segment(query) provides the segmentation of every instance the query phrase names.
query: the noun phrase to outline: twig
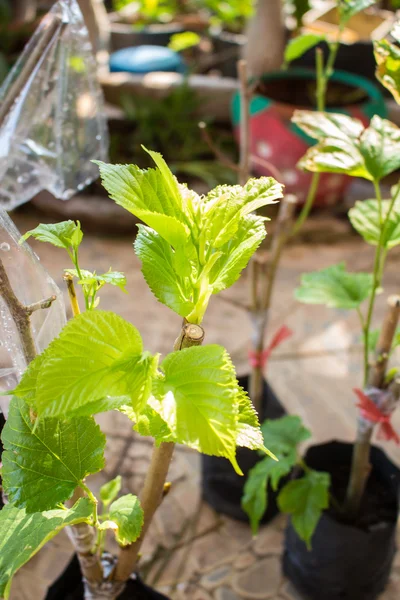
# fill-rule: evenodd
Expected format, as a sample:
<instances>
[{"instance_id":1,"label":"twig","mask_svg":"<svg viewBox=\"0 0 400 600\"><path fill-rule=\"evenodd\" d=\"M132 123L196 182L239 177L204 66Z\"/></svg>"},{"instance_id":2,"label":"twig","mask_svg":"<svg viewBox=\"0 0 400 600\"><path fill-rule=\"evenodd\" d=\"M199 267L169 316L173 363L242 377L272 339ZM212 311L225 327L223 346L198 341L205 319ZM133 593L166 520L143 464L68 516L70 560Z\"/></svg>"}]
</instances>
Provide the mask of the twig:
<instances>
[{"instance_id":1,"label":"twig","mask_svg":"<svg viewBox=\"0 0 400 600\"><path fill-rule=\"evenodd\" d=\"M45 309L50 308L51 304L57 299L56 295L52 295L52 296L46 299L26 306L25 309L27 313L29 316L34 312L40 309Z\"/></svg>"},{"instance_id":2,"label":"twig","mask_svg":"<svg viewBox=\"0 0 400 600\"><path fill-rule=\"evenodd\" d=\"M237 66L240 88L240 151L239 174L239 184L243 186L248 181L250 173L250 121L249 108L251 92L249 92L247 70L247 62L243 59L238 61Z\"/></svg>"},{"instance_id":3,"label":"twig","mask_svg":"<svg viewBox=\"0 0 400 600\"><path fill-rule=\"evenodd\" d=\"M255 155L251 154L250 159L251 163L258 165L264 168L269 171L272 176L280 183L284 183L284 177L281 171L274 165L270 162Z\"/></svg>"},{"instance_id":4,"label":"twig","mask_svg":"<svg viewBox=\"0 0 400 600\"><path fill-rule=\"evenodd\" d=\"M365 419L359 418L357 430L357 438L354 446L351 469L351 474L346 496L345 510L347 517L352 518L357 514L364 492L370 470L369 460L371 440L374 428L374 423L366 424ZM386 368L390 351L400 315L400 296L393 295L388 298L388 308L385 315L376 351L375 363L370 370L369 385L381 389L383 388ZM383 412L389 407L379 407ZM392 386L392 390L396 389Z\"/></svg>"},{"instance_id":5,"label":"twig","mask_svg":"<svg viewBox=\"0 0 400 600\"><path fill-rule=\"evenodd\" d=\"M2 261L0 259L0 295L6 304L17 329L21 344L24 357L27 365L34 359L37 353L32 331L31 326L29 308L23 305L16 296L9 280L6 270Z\"/></svg>"},{"instance_id":6,"label":"twig","mask_svg":"<svg viewBox=\"0 0 400 600\"><path fill-rule=\"evenodd\" d=\"M202 121L197 124L201 132L203 139L213 153L220 162L235 172L239 172L239 166L234 163L229 157L224 154L218 146L214 143L208 130L206 123Z\"/></svg>"},{"instance_id":7,"label":"twig","mask_svg":"<svg viewBox=\"0 0 400 600\"><path fill-rule=\"evenodd\" d=\"M116 581L126 581L135 570L141 546L145 535L150 525L154 515L162 499L165 483L175 446L173 442L162 442L158 447L154 444L151 460L140 497L141 503L144 513L144 524L140 536L136 542L127 546L121 548L113 576ZM174 345L174 351L201 345L204 338L204 330L198 325L185 323Z\"/></svg>"},{"instance_id":8,"label":"twig","mask_svg":"<svg viewBox=\"0 0 400 600\"><path fill-rule=\"evenodd\" d=\"M256 295L256 302L253 298L253 306L256 309L251 312L250 317L253 324L253 351L260 356L264 349L265 334L267 326L268 312L270 307L273 289L277 271L282 251L289 234L295 209L297 203L297 199L294 195L288 194L283 199L280 204L275 231L274 231L270 255L270 259L267 265L258 265L254 260L253 283L253 296ZM250 396L257 411L260 412L261 408L263 384L263 369L261 364L253 367L251 372L249 390ZM259 286L259 277L263 285Z\"/></svg>"},{"instance_id":9,"label":"twig","mask_svg":"<svg viewBox=\"0 0 400 600\"><path fill-rule=\"evenodd\" d=\"M80 314L80 309L73 280L73 276L69 273L65 273L63 278L66 283L70 302L72 310L74 316Z\"/></svg>"}]
</instances>

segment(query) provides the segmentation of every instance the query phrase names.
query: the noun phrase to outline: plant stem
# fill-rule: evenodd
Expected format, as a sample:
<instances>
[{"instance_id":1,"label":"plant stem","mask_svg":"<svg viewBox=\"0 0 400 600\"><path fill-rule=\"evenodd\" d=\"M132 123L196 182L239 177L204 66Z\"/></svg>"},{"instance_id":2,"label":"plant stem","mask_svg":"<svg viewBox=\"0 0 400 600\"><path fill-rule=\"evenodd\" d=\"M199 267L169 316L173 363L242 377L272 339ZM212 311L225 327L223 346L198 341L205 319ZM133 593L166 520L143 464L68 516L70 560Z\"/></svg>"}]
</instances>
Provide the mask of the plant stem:
<instances>
[{"instance_id":1,"label":"plant stem","mask_svg":"<svg viewBox=\"0 0 400 600\"><path fill-rule=\"evenodd\" d=\"M64 281L66 282L70 303L72 310L73 316L76 316L80 314L80 309L73 280L73 276L67 273L63 277Z\"/></svg>"},{"instance_id":2,"label":"plant stem","mask_svg":"<svg viewBox=\"0 0 400 600\"><path fill-rule=\"evenodd\" d=\"M162 442L158 447L155 443L153 450L150 463L140 497L141 505L144 512L144 524L140 536L136 542L127 546L121 548L118 558L114 574L114 580L122 582L127 581L131 575L135 570L139 556L139 552L145 535L150 525L154 515L164 495L165 484L171 460L174 452L175 444L171 442ZM183 325L179 336L175 342L174 347L174 352L187 348L201 345L204 338L204 331L201 326L193 324L187 323Z\"/></svg>"},{"instance_id":3,"label":"plant stem","mask_svg":"<svg viewBox=\"0 0 400 600\"><path fill-rule=\"evenodd\" d=\"M346 514L350 519L355 517L358 512L370 471L369 459L371 439L374 427L374 423L367 423L360 416L358 424L357 437L354 447L352 461L350 478L346 496L345 509ZM387 363L390 351L400 315L400 296L390 296L388 299L388 308L383 323L378 342L375 358L375 362L369 375L369 385L379 389L383 388Z\"/></svg>"},{"instance_id":4,"label":"plant stem","mask_svg":"<svg viewBox=\"0 0 400 600\"><path fill-rule=\"evenodd\" d=\"M239 174L239 184L243 186L247 183L250 173L250 117L249 113L250 95L248 84L247 67L247 62L242 59L238 61L237 65L240 89L240 151Z\"/></svg>"},{"instance_id":5,"label":"plant stem","mask_svg":"<svg viewBox=\"0 0 400 600\"><path fill-rule=\"evenodd\" d=\"M281 254L288 237L297 200L294 195L288 194L281 201L272 242L268 265L263 265L253 261L252 281L253 285L252 291L253 299L250 315L253 325L253 350L258 356L263 352L268 313L270 307L273 289ZM260 364L252 368L249 385L249 395L257 412L261 415L263 384L263 368ZM262 270L264 272L261 280L262 284L259 299L257 280Z\"/></svg>"},{"instance_id":6,"label":"plant stem","mask_svg":"<svg viewBox=\"0 0 400 600\"><path fill-rule=\"evenodd\" d=\"M317 48L316 53L316 77L317 81L316 90L316 96L317 110L321 112L325 111L327 86L331 76L333 73L333 69L340 43L340 40L343 29L342 25L339 26L339 35L337 40L329 45L329 54L325 69L323 63L323 56L321 48ZM297 235L308 217L314 202L318 188L320 179L320 173L313 173L306 200L302 209L292 229L291 236Z\"/></svg>"},{"instance_id":7,"label":"plant stem","mask_svg":"<svg viewBox=\"0 0 400 600\"><path fill-rule=\"evenodd\" d=\"M83 576L88 582L100 584L103 580L103 569L100 561L101 556L93 554L94 540L95 536L94 529L86 523L81 523L66 528L67 532L77 554ZM72 311L74 317L80 314L80 310L77 298L72 275L67 273L62 277L66 283ZM79 498L84 497L84 491L94 504L93 523L95 527L98 521L97 512L97 500L88 487L83 484L75 490L72 503L75 503Z\"/></svg>"}]
</instances>

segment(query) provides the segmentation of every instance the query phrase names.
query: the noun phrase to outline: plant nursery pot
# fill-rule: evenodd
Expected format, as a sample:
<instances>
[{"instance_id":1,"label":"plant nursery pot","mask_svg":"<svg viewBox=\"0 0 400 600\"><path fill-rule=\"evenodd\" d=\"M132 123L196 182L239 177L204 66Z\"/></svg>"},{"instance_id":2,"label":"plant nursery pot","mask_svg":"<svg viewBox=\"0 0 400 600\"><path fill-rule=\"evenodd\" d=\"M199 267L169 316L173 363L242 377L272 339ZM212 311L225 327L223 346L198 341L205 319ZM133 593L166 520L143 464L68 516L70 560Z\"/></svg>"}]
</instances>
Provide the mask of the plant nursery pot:
<instances>
[{"instance_id":1,"label":"plant nursery pot","mask_svg":"<svg viewBox=\"0 0 400 600\"><path fill-rule=\"evenodd\" d=\"M286 188L286 192L296 194L300 203L305 201L312 177L311 173L301 171L296 166L309 147L315 144L314 140L301 131L291 120L295 109L314 110L315 72L308 69L295 68L270 74L261 77L250 104L251 154L257 159L271 163L281 171ZM386 117L386 109L384 99L378 88L371 82L365 78L340 71L335 71L328 86L327 95L327 110L331 112L341 112L358 119L367 125L374 114ZM339 202L351 181L350 177L339 174L323 173L321 177L314 206L329 206ZM236 92L232 105L232 118L236 140L240 138L240 97ZM270 175L269 169L253 160L253 171L259 175Z\"/></svg>"},{"instance_id":2,"label":"plant nursery pot","mask_svg":"<svg viewBox=\"0 0 400 600\"><path fill-rule=\"evenodd\" d=\"M312 539L312 550L308 551L304 543L297 535L290 522L287 527L285 538L285 549L283 559L283 571L296 588L310 600L353 600L375 600L386 587L396 549L396 527L399 505L400 470L393 464L382 450L372 446L370 460L372 468L358 519L354 524L347 523L331 510L323 513ZM306 454L305 461L311 467L317 470L330 472L332 479L332 493L339 502L343 501L349 474L353 448L352 444L334 441L311 447Z\"/></svg>"},{"instance_id":3,"label":"plant nursery pot","mask_svg":"<svg viewBox=\"0 0 400 600\"><path fill-rule=\"evenodd\" d=\"M260 459L258 453L245 448L237 448L237 461L243 472L244 476L240 476L236 474L230 462L226 458L205 455L201 456L202 466L202 498L218 512L241 521L248 521L248 517L241 507L241 500L245 483L249 472ZM264 380L262 414L259 419L261 423L266 419L276 419L284 416L286 412L268 383ZM268 487L268 508L261 521L265 523L269 521L279 512L276 503L277 492ZM249 376L239 378L239 385L247 390Z\"/></svg>"},{"instance_id":4,"label":"plant nursery pot","mask_svg":"<svg viewBox=\"0 0 400 600\"><path fill-rule=\"evenodd\" d=\"M81 572L78 557L74 555L64 571L54 583L49 588L45 600L84 600L84 591ZM147 586L143 583L139 576L135 576L137 578L128 580L125 590L118 596L118 600L169 600L169 598Z\"/></svg>"},{"instance_id":5,"label":"plant nursery pot","mask_svg":"<svg viewBox=\"0 0 400 600\"><path fill-rule=\"evenodd\" d=\"M215 53L219 59L216 66L218 70L225 77L237 78L237 62L240 57L241 50L244 46L246 42L246 37L244 34L228 32L218 28L210 28L210 36L213 44L213 48Z\"/></svg>"},{"instance_id":6,"label":"plant nursery pot","mask_svg":"<svg viewBox=\"0 0 400 600\"><path fill-rule=\"evenodd\" d=\"M374 55L373 41L385 38L390 32L393 25L394 17L393 13L386 10L382 10L375 8L362 10L348 21L342 33L342 42L339 46L334 68L365 77L376 83L375 71L376 67L376 61ZM304 17L304 23L303 32L310 34L329 35L333 38L338 35L339 27L339 14L336 1L325 1L320 8L311 9ZM316 52L317 47L322 49L325 63L330 49L324 40L316 47L309 50L298 59L291 64L297 66L315 68ZM381 89L385 91L382 85Z\"/></svg>"},{"instance_id":7,"label":"plant nursery pot","mask_svg":"<svg viewBox=\"0 0 400 600\"><path fill-rule=\"evenodd\" d=\"M112 52L128 47L146 45L167 46L172 35L186 31L184 27L181 23L154 24L139 28L127 23L112 22L110 26L110 44Z\"/></svg>"}]
</instances>

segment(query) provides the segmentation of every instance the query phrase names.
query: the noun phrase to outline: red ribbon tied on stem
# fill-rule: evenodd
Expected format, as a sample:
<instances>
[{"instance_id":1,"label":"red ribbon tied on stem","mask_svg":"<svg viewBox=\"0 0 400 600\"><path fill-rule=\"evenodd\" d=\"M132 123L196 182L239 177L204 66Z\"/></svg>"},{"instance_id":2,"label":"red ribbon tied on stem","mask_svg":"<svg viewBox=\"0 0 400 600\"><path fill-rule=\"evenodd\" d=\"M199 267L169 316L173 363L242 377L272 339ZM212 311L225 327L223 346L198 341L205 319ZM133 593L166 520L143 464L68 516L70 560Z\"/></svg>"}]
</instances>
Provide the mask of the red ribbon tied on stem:
<instances>
[{"instance_id":1,"label":"red ribbon tied on stem","mask_svg":"<svg viewBox=\"0 0 400 600\"><path fill-rule=\"evenodd\" d=\"M359 400L356 406L359 408L362 418L376 424L380 424L378 432L378 438L390 441L393 440L398 446L400 443L400 438L394 429L390 421L391 418L391 414L383 414L378 407L362 390L354 388L353 390L357 396Z\"/></svg>"},{"instance_id":2,"label":"red ribbon tied on stem","mask_svg":"<svg viewBox=\"0 0 400 600\"><path fill-rule=\"evenodd\" d=\"M271 354L274 349L278 346L285 340L293 335L293 331L285 325L282 325L279 329L275 334L272 339L269 345L261 352L256 352L252 350L249 351L249 363L253 368L257 368L264 369Z\"/></svg>"}]
</instances>

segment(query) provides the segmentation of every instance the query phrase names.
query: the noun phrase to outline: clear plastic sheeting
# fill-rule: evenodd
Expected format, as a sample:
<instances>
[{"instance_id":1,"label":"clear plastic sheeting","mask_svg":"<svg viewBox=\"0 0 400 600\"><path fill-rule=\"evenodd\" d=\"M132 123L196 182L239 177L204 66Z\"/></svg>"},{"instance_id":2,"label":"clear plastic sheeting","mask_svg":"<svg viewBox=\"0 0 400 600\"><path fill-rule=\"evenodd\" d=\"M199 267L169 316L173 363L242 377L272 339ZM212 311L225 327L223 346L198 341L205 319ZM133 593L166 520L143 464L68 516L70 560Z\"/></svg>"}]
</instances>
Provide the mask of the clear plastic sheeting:
<instances>
[{"instance_id":1,"label":"clear plastic sheeting","mask_svg":"<svg viewBox=\"0 0 400 600\"><path fill-rule=\"evenodd\" d=\"M76 0L59 0L44 18L4 83L0 90L0 207L9 210L29 200L41 190L45 189L57 197L66 200L98 177L98 168L90 161L94 159L107 160L108 136L102 91L97 80L97 68L87 30Z\"/></svg>"},{"instance_id":2,"label":"clear plastic sheeting","mask_svg":"<svg viewBox=\"0 0 400 600\"><path fill-rule=\"evenodd\" d=\"M19 245L20 234L14 224L5 211L0 210L0 260L5 269L10 285L19 301L26 306L45 300L53 296L57 296L49 308L35 310L30 317L32 334L37 352L42 352L58 334L66 322L65 308L61 292L50 276L41 264L38 258L26 243ZM20 337L6 302L0 294L0 392L14 389L26 367L26 363ZM7 414L9 397L0 397L0 408Z\"/></svg>"}]
</instances>

